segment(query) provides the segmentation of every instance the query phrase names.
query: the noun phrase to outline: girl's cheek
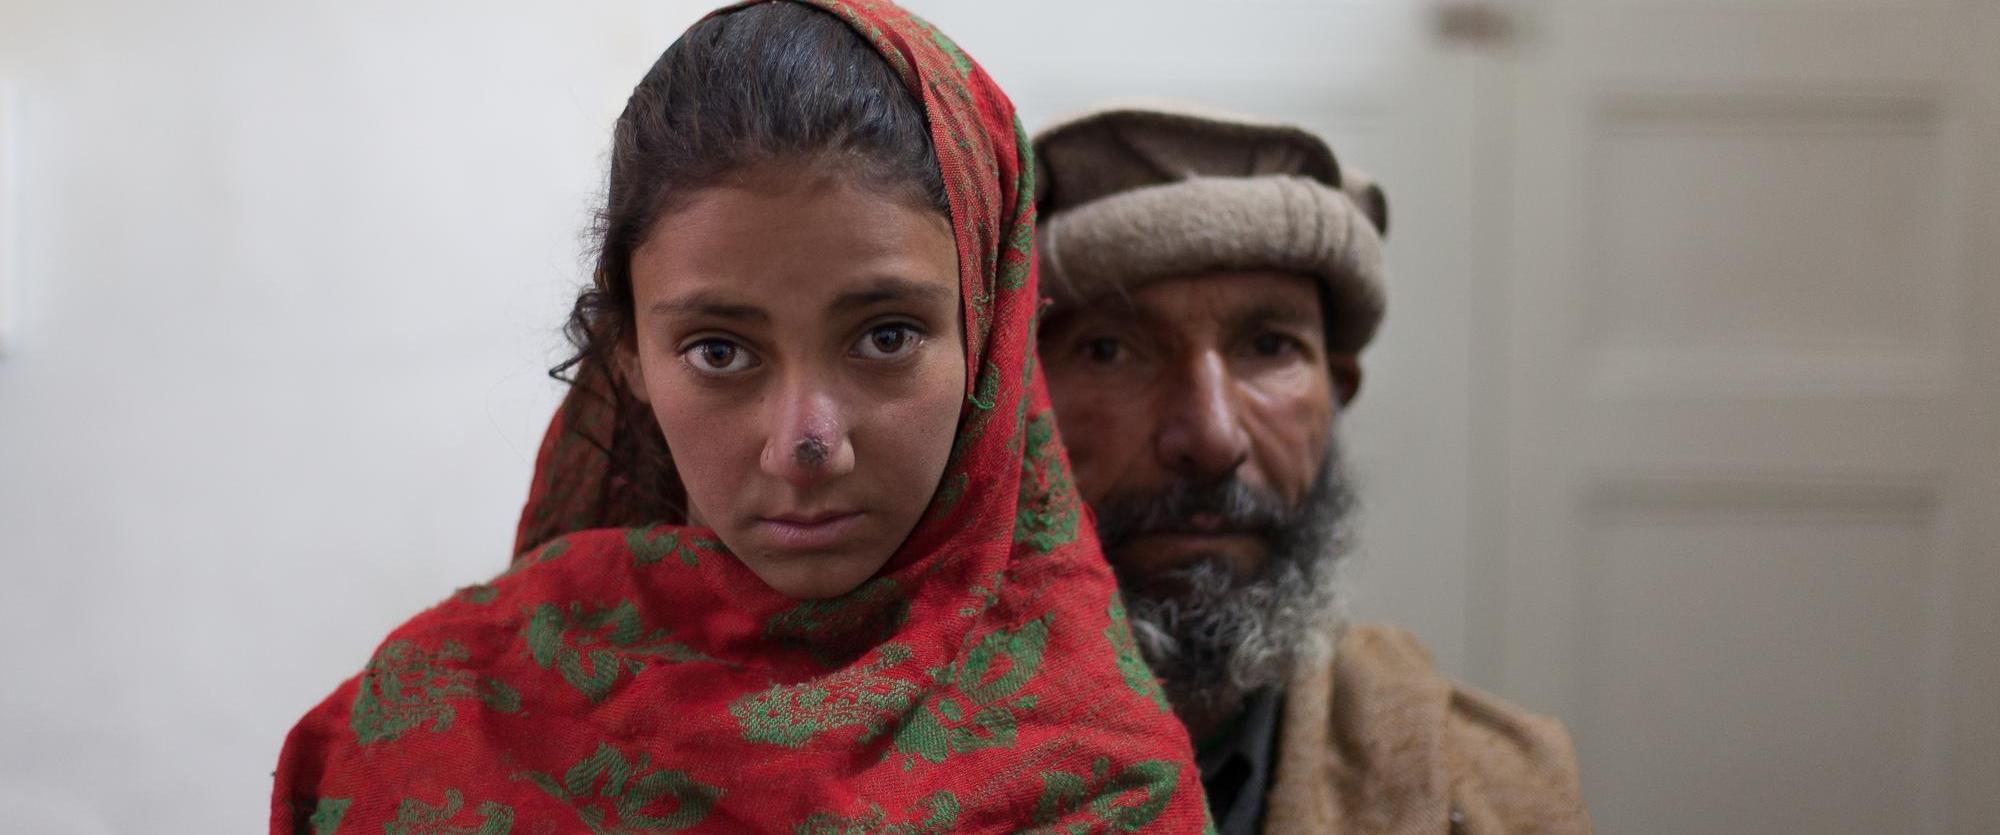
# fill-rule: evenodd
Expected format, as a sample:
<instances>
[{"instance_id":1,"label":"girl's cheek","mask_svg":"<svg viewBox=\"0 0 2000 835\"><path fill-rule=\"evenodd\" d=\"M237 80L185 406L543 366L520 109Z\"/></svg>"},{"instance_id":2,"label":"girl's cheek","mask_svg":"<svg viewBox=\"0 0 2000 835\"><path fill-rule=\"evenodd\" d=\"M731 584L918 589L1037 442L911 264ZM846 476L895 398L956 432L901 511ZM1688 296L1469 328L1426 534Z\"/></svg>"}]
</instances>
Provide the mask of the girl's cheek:
<instances>
[{"instance_id":1,"label":"girl's cheek","mask_svg":"<svg viewBox=\"0 0 2000 835\"><path fill-rule=\"evenodd\" d=\"M964 392L964 363L962 351L939 351L927 361L922 373L912 375L913 386L906 417L896 420L890 429L898 437L898 446L905 451L911 462L934 467L941 471L955 438L961 411L966 408Z\"/></svg>"},{"instance_id":2,"label":"girl's cheek","mask_svg":"<svg viewBox=\"0 0 2000 835\"><path fill-rule=\"evenodd\" d=\"M712 516L711 523L732 517L727 508L708 506L733 492L735 484L756 467L756 448L744 449L754 438L758 422L729 403L702 397L702 393L670 381L651 387L653 410L665 437L678 474L690 497L700 499Z\"/></svg>"}]
</instances>

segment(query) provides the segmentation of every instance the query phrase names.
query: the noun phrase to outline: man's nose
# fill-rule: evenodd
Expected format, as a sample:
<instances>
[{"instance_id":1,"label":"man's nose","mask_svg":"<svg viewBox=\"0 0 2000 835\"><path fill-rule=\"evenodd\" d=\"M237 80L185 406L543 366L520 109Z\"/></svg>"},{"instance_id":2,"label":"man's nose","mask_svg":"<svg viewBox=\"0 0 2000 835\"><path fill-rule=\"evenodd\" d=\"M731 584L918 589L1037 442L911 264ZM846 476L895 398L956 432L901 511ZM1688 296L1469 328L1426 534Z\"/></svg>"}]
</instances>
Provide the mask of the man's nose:
<instances>
[{"instance_id":1,"label":"man's nose","mask_svg":"<svg viewBox=\"0 0 2000 835\"><path fill-rule=\"evenodd\" d=\"M845 411L839 398L825 386L817 384L809 374L795 373L775 393L767 404L769 429L759 462L763 471L801 489L852 471L855 465L855 456Z\"/></svg>"},{"instance_id":2,"label":"man's nose","mask_svg":"<svg viewBox=\"0 0 2000 835\"><path fill-rule=\"evenodd\" d=\"M1162 464L1178 474L1207 481L1225 477L1233 473L1248 460L1250 448L1248 434L1243 425L1226 364L1219 354L1210 351L1196 358L1189 366L1173 400L1165 406L1164 421L1156 438L1156 451Z\"/></svg>"}]
</instances>

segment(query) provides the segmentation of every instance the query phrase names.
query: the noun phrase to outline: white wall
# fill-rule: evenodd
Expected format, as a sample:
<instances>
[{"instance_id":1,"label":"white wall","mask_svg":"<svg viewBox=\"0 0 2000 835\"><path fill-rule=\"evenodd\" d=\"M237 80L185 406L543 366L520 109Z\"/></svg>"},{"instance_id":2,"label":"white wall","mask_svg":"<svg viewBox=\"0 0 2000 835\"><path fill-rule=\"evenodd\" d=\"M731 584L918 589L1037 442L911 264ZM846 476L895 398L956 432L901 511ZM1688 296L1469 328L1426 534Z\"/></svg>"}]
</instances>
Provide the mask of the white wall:
<instances>
[{"instance_id":1,"label":"white wall","mask_svg":"<svg viewBox=\"0 0 2000 835\"><path fill-rule=\"evenodd\" d=\"M0 828L12 832L256 832L265 813L276 749L289 724L354 668L389 628L452 588L503 567L537 436L557 392L545 377L565 296L580 275L581 238L609 121L656 46L631 28L638 4L530 5L473 18L436 3L327 4L286 12L264 3L28 2L0 10L0 76L19 82L22 189L16 348L0 361L0 628L13 648L0 697Z\"/></svg>"},{"instance_id":2,"label":"white wall","mask_svg":"<svg viewBox=\"0 0 2000 835\"><path fill-rule=\"evenodd\" d=\"M611 121L645 66L706 4L622 0L581 4L385 2L298 5L229 0L0 1L0 77L19 83L21 165L16 344L0 361L0 630L12 647L0 686L0 829L10 832L251 832L261 827L281 735L407 615L503 566L538 436L559 391L542 373L558 353L556 329L582 268L583 238ZM1333 81L1363 90L1411 33L1409 15L1355 4L1264 3L1258 16L1195 1L1071 5L918 3L1012 90L1032 125L1106 94L1255 91L1246 107L1329 114L1314 97ZM1415 619L1455 662L1463 643L1463 565L1415 560L1414 569L1387 572L1388 601L1411 601ZM1415 379L1432 360L1411 347L1387 349L1365 403L1447 430L1446 449L1463 447L1464 403L1440 411L1394 381ZM1405 432L1391 448L1426 455L1421 433ZM1463 536L1463 510L1455 523L1404 537ZM1448 594L1424 609L1425 590L1442 584Z\"/></svg>"}]
</instances>

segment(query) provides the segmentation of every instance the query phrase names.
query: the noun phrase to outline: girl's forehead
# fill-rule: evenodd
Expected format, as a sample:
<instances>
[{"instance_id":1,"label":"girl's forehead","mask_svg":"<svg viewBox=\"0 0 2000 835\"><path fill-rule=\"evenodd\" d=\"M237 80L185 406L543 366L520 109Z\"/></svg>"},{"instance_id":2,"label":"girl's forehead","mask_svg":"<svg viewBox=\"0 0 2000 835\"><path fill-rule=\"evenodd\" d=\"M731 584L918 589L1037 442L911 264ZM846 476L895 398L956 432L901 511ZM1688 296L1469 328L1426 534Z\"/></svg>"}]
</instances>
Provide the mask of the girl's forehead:
<instances>
[{"instance_id":1,"label":"girl's forehead","mask_svg":"<svg viewBox=\"0 0 2000 835\"><path fill-rule=\"evenodd\" d=\"M676 202L675 208L656 219L634 254L635 262L664 255L677 261L749 263L761 264L789 259L861 258L905 253L918 244L954 243L950 219L908 200L867 186L850 177L836 176L810 169L781 168L695 191Z\"/></svg>"},{"instance_id":2,"label":"girl's forehead","mask_svg":"<svg viewBox=\"0 0 2000 835\"><path fill-rule=\"evenodd\" d=\"M858 311L889 303L957 306L960 296L957 249L948 225L936 213L852 184L821 180L796 182L791 188L708 188L661 221L633 258L635 309L647 314L701 314L740 318L769 317L773 311L801 309L816 313Z\"/></svg>"}]
</instances>

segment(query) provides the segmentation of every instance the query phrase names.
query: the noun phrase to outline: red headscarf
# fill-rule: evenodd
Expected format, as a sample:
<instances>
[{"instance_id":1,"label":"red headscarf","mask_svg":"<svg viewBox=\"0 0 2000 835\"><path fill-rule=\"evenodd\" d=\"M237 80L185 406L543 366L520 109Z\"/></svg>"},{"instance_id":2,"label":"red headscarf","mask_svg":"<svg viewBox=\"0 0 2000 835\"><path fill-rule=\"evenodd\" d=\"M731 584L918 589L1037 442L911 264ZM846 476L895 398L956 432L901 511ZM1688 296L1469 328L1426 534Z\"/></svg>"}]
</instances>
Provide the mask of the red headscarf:
<instances>
[{"instance_id":1,"label":"red headscarf","mask_svg":"<svg viewBox=\"0 0 2000 835\"><path fill-rule=\"evenodd\" d=\"M960 263L968 368L966 399L952 456L928 512L883 573L840 599L793 601L768 588L704 529L661 524L633 528L607 461L621 393L572 389L544 440L513 569L493 582L465 589L393 632L359 676L346 682L293 729L277 767L272 833L724 832L1202 831L1207 817L1187 738L1133 644L1109 573L1071 480L1031 347L1038 298L1032 253L1033 193L1029 148L1004 94L952 41L900 7L873 0L807 0L859 31L923 102L946 186Z\"/></svg>"}]
</instances>

